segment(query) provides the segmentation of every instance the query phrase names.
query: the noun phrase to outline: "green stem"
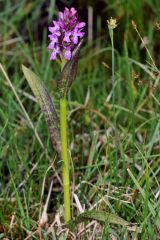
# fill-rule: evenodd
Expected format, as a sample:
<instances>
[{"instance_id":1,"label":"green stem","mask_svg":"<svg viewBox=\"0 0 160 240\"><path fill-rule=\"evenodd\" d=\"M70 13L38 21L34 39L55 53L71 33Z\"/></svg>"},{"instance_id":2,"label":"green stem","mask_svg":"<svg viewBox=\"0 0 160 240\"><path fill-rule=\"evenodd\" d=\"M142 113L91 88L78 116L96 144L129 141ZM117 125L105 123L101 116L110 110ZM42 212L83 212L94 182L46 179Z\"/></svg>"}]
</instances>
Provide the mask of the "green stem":
<instances>
[{"instance_id":1,"label":"green stem","mask_svg":"<svg viewBox=\"0 0 160 240\"><path fill-rule=\"evenodd\" d=\"M64 99L60 99L60 123L61 141L61 146L63 165L63 182L64 200L64 217L66 222L67 222L71 219L71 215L70 198L70 190L69 171L69 161L68 157L67 140L67 103L66 99L62 98Z\"/></svg>"},{"instance_id":2,"label":"green stem","mask_svg":"<svg viewBox=\"0 0 160 240\"><path fill-rule=\"evenodd\" d=\"M115 152L114 161L113 163L115 170L113 171L117 172L118 170L117 162L118 156L118 147L117 147L119 144L118 137L117 126L116 117L115 100L115 63L114 46L114 31L113 29L109 29L109 33L111 41L112 51L112 101L114 120L113 119L115 130L115 141L116 145ZM117 183L117 176L116 178L115 177Z\"/></svg>"},{"instance_id":3,"label":"green stem","mask_svg":"<svg viewBox=\"0 0 160 240\"><path fill-rule=\"evenodd\" d=\"M113 29L109 30L109 32L111 41L112 51L112 90L113 98L112 96L113 102L113 110L116 110L114 109L115 99L114 89L115 79L115 66L114 51L114 36Z\"/></svg>"}]
</instances>

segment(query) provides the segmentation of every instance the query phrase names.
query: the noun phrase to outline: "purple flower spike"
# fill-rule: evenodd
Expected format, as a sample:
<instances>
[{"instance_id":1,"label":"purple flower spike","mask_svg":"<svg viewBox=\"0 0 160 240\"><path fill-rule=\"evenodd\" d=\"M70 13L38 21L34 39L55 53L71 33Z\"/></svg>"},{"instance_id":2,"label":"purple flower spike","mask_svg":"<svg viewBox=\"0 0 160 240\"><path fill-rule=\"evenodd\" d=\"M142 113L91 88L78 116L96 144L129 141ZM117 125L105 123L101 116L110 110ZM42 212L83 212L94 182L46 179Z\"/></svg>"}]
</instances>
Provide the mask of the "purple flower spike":
<instances>
[{"instance_id":1,"label":"purple flower spike","mask_svg":"<svg viewBox=\"0 0 160 240\"><path fill-rule=\"evenodd\" d=\"M59 19L57 21L53 21L53 25L49 27L49 31L50 33L48 36L50 40L50 42L48 46L48 48L52 50L51 58L49 59L54 60L58 57L56 56L59 55L67 60L70 60L72 56L72 52L77 44L78 44L79 39L83 38L84 34L85 34L83 31L86 24L83 22L79 22L78 19L78 14L74 7L70 9L66 8L65 8L64 12L59 12L58 17L59 15Z\"/></svg>"}]
</instances>

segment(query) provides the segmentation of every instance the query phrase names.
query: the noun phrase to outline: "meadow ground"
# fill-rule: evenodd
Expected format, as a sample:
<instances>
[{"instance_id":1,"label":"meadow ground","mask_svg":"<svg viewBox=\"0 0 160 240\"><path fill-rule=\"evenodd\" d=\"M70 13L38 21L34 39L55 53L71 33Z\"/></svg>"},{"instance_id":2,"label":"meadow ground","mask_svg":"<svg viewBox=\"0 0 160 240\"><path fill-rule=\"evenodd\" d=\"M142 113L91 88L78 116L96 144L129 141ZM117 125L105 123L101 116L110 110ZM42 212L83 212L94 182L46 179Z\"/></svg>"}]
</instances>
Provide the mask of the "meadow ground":
<instances>
[{"instance_id":1,"label":"meadow ground","mask_svg":"<svg viewBox=\"0 0 160 240\"><path fill-rule=\"evenodd\" d=\"M0 4L1 9L0 16L0 239L100 239L127 240L131 239L154 240L160 239L160 99L159 95L160 87L160 74L159 70L160 62L160 5L159 0L109 1L103 1L103 9L94 18L93 40L88 42L87 35L81 51L77 76L74 82L69 95L68 128L69 145L71 156L70 165L72 204L72 214L75 220L80 213L92 209L91 215L73 222L76 226L69 231L63 220L63 195L61 175L61 161L53 149L43 115L25 79L21 68L22 64L33 70L41 79L53 97L56 108L59 109L56 81L60 70L57 62L49 61L50 54L48 50L47 27L56 14L55 0L47 1L37 0L33 1L25 0L20 1L2 0ZM106 20L112 17L117 19L118 25L114 32L114 40L115 50L112 49ZM48 219L42 227L38 226L46 203ZM93 6L95 11L97 6Z\"/></svg>"}]
</instances>

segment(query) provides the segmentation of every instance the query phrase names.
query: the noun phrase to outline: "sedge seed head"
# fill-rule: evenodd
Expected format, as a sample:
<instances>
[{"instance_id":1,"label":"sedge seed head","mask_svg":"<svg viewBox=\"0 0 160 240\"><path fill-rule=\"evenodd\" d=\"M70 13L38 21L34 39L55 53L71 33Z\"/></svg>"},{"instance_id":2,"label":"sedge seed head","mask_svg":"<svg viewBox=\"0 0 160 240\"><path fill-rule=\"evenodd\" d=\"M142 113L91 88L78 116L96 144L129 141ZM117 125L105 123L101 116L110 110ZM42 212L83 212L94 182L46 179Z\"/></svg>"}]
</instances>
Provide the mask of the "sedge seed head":
<instances>
[{"instance_id":1,"label":"sedge seed head","mask_svg":"<svg viewBox=\"0 0 160 240\"><path fill-rule=\"evenodd\" d=\"M111 30L115 29L118 25L117 20L112 18L112 17L108 20L107 21L107 22L109 30Z\"/></svg>"}]
</instances>

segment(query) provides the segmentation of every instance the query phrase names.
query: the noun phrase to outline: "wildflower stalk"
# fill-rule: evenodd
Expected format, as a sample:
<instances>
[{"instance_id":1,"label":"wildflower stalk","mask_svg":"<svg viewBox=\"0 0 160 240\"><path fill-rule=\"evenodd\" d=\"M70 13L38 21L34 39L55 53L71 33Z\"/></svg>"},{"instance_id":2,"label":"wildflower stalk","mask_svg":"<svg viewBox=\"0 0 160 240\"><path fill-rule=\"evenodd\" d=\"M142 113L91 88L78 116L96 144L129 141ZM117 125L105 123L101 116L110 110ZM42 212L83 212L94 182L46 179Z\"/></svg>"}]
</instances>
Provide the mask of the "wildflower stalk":
<instances>
[{"instance_id":1,"label":"wildflower stalk","mask_svg":"<svg viewBox=\"0 0 160 240\"><path fill-rule=\"evenodd\" d=\"M111 43L112 49L112 87L113 101L113 107L115 103L114 85L115 83L115 65L114 50L114 35L113 30L108 31L110 32Z\"/></svg>"},{"instance_id":2,"label":"wildflower stalk","mask_svg":"<svg viewBox=\"0 0 160 240\"><path fill-rule=\"evenodd\" d=\"M62 177L63 185L64 203L64 218L66 223L71 220L71 213L70 194L70 182L69 165L68 150L68 146L67 127L67 105L66 92L61 99L60 97L60 129L61 147L62 166ZM62 72L67 61L63 58L61 58L61 70Z\"/></svg>"},{"instance_id":3,"label":"wildflower stalk","mask_svg":"<svg viewBox=\"0 0 160 240\"><path fill-rule=\"evenodd\" d=\"M117 24L116 19L112 19L111 17L111 19L107 21L108 25L110 38L111 42L112 52L112 86L113 102L113 108L114 110L115 98L114 90L115 78L115 64L114 49L114 30L117 26Z\"/></svg>"},{"instance_id":4,"label":"wildflower stalk","mask_svg":"<svg viewBox=\"0 0 160 240\"><path fill-rule=\"evenodd\" d=\"M114 91L115 83L115 63L114 46L114 30L117 26L117 22L116 19L112 19L111 17L111 19L107 21L108 25L109 33L111 42L112 52L112 99L113 109L114 119L115 135L116 147L118 144L118 138L116 129L116 125L115 108L115 89ZM115 150L115 155L113 164L115 167L115 172L117 172L117 165L115 160L117 160L117 146ZM116 176L116 180L117 182L117 178Z\"/></svg>"},{"instance_id":5,"label":"wildflower stalk","mask_svg":"<svg viewBox=\"0 0 160 240\"><path fill-rule=\"evenodd\" d=\"M70 198L70 188L69 169L69 161L68 157L67 136L67 102L66 98L61 98L60 101L60 125L61 143L61 151L63 163L62 167L63 169L63 182L64 200L64 217L66 222L67 222L71 219L71 215Z\"/></svg>"},{"instance_id":6,"label":"wildflower stalk","mask_svg":"<svg viewBox=\"0 0 160 240\"><path fill-rule=\"evenodd\" d=\"M48 47L52 52L50 59L56 61L58 54L61 60L61 73L57 83L60 96L60 131L61 147L62 167L63 171L62 176L63 180L64 202L64 217L66 223L71 220L71 214L70 193L70 189L69 166L68 149L67 142L68 144L67 137L67 94L72 83L76 76L78 60L81 46L83 41L83 37L85 34L84 30L85 22L79 22L77 10L73 8L69 9L65 8L64 12L59 12L59 17L57 21L53 21L53 25L49 26L49 30L50 34L48 36L50 40Z\"/></svg>"}]
</instances>

